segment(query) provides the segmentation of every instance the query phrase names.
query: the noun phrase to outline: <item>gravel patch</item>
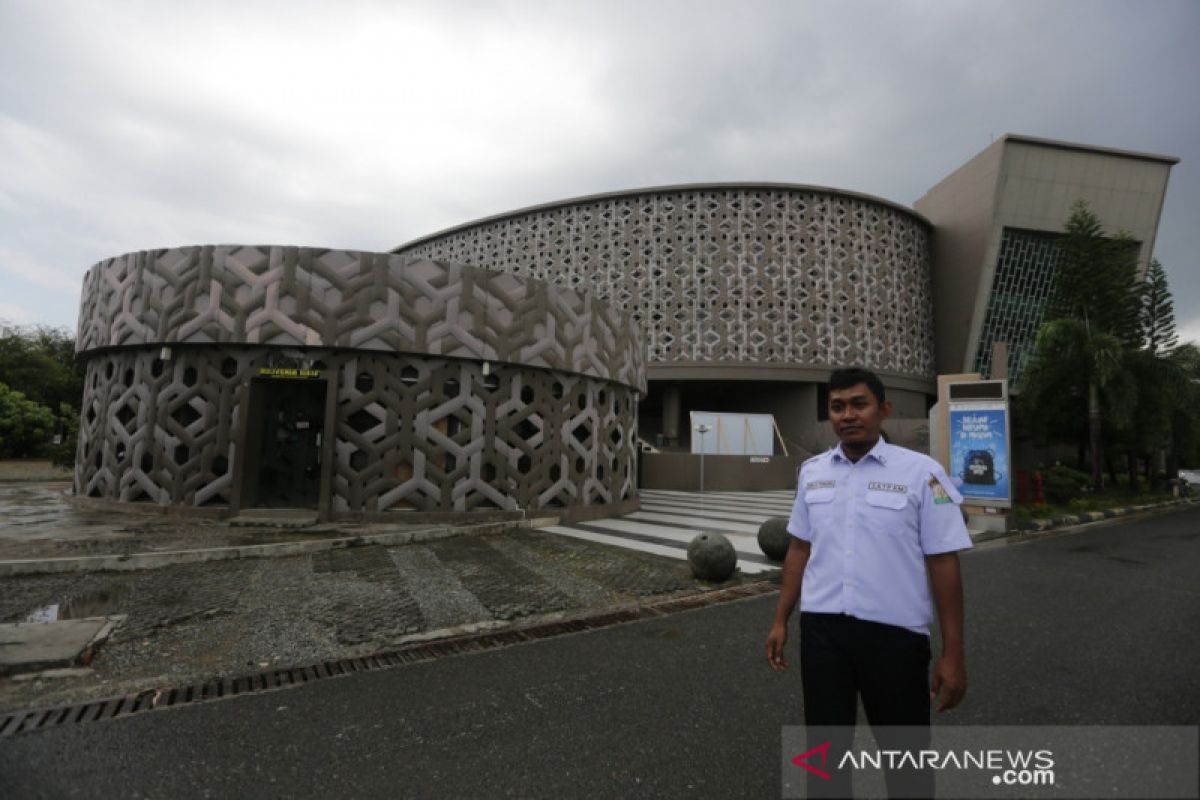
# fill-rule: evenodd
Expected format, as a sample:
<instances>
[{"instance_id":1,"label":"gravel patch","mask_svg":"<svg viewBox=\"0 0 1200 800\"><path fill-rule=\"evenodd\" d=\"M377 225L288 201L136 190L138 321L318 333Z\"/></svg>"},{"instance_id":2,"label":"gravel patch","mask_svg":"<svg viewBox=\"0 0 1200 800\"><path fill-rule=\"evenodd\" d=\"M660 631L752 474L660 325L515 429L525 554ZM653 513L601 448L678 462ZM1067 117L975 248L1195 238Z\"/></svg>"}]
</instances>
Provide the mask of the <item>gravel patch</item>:
<instances>
[{"instance_id":1,"label":"gravel patch","mask_svg":"<svg viewBox=\"0 0 1200 800\"><path fill-rule=\"evenodd\" d=\"M535 572L508 558L482 538L463 537L434 543L429 547L457 576L463 585L489 610L496 619L509 620L519 617L564 610L578 605L572 598L543 579Z\"/></svg>"},{"instance_id":2,"label":"gravel patch","mask_svg":"<svg viewBox=\"0 0 1200 800\"><path fill-rule=\"evenodd\" d=\"M254 672L367 654L392 647L411 636L458 626L622 606L648 597L695 593L712 587L693 580L684 562L588 543L535 531L463 537L401 547L358 547L290 557L190 564L145 571L15 577L0 582L0 621L23 621L33 610L53 608L72 617L124 614L129 616L97 653L88 675L30 680L0 677L0 711L55 705Z\"/></svg>"},{"instance_id":3,"label":"gravel patch","mask_svg":"<svg viewBox=\"0 0 1200 800\"><path fill-rule=\"evenodd\" d=\"M630 598L604 586L587 575L579 562L585 557L583 551L557 551L549 547L536 536L519 537L501 536L488 540L491 546L510 560L537 574L542 580L574 598L578 606L598 606L614 604Z\"/></svg>"},{"instance_id":4,"label":"gravel patch","mask_svg":"<svg viewBox=\"0 0 1200 800\"><path fill-rule=\"evenodd\" d=\"M409 546L389 550L388 555L392 561L400 578L408 585L420 608L421 612L431 629L439 629L492 618L491 613L462 583L454 573L426 546Z\"/></svg>"}]
</instances>

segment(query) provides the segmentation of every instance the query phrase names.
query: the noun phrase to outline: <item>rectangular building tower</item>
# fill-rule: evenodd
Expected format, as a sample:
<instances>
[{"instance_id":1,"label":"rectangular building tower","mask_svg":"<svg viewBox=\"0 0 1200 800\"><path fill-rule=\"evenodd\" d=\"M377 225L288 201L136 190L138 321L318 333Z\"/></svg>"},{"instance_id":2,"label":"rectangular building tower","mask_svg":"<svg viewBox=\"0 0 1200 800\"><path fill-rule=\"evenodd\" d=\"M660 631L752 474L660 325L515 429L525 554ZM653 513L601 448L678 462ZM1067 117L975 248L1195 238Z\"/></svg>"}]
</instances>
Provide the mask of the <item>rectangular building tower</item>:
<instances>
[{"instance_id":1,"label":"rectangular building tower","mask_svg":"<svg viewBox=\"0 0 1200 800\"><path fill-rule=\"evenodd\" d=\"M1179 158L1016 135L1008 133L929 190L913 206L934 224L932 268L936 359L938 373L980 372L986 379L999 372L991 362L994 343L1007 342L1010 378L1016 379L1043 319L1044 306L1053 288L1060 239L1074 201L1085 200L1111 234L1125 230L1139 243L1138 266L1143 273L1150 260L1170 171Z\"/></svg>"}]
</instances>

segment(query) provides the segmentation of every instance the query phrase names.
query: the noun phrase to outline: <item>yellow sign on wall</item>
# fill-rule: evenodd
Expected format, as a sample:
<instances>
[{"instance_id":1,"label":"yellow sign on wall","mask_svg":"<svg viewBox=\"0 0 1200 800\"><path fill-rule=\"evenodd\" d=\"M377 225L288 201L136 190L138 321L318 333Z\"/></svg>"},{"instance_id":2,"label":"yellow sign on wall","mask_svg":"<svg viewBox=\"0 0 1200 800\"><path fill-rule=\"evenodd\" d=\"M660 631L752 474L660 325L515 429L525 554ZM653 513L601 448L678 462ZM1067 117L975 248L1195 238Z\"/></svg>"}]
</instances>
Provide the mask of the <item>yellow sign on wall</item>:
<instances>
[{"instance_id":1,"label":"yellow sign on wall","mask_svg":"<svg viewBox=\"0 0 1200 800\"><path fill-rule=\"evenodd\" d=\"M262 377L281 378L301 378L308 379L320 377L320 371L315 369L307 369L280 367L260 367L257 374Z\"/></svg>"}]
</instances>

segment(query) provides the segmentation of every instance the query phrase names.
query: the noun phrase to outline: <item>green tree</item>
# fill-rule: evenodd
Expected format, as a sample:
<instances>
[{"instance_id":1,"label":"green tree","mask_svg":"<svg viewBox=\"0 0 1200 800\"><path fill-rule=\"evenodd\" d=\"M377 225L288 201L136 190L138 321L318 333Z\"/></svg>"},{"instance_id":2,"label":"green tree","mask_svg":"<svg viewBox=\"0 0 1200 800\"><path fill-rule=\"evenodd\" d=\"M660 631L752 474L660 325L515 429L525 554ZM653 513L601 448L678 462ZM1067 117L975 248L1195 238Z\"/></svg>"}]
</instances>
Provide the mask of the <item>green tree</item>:
<instances>
[{"instance_id":1,"label":"green tree","mask_svg":"<svg viewBox=\"0 0 1200 800\"><path fill-rule=\"evenodd\" d=\"M1103 488L1103 409L1101 403L1102 393L1121 373L1123 347L1119 339L1110 334L1096 332L1085 322L1073 319L1058 319L1045 324L1039 331L1032 354L1021 376L1022 405L1035 411L1035 426L1047 434L1047 427L1070 416L1077 416L1081 394L1087 410L1087 439L1091 457L1091 475L1094 487ZM1067 406L1066 416L1047 416L1047 410Z\"/></svg>"},{"instance_id":2,"label":"green tree","mask_svg":"<svg viewBox=\"0 0 1200 800\"><path fill-rule=\"evenodd\" d=\"M1109 439L1133 436L1128 430L1136 404L1137 388L1122 368L1126 350L1140 344L1139 313L1142 307L1136 264L1138 244L1124 233L1107 239L1101 221L1084 200L1073 204L1062 240L1055 292L1048 305L1048 322L1040 329L1030 361L1022 376L1023 390L1038 400L1025 406L1043 412L1043 403L1060 405L1074 397L1075 405L1065 414L1077 417L1080 404L1087 408L1087 441L1093 485L1098 490L1103 489L1105 418L1109 419Z\"/></svg>"},{"instance_id":3,"label":"green tree","mask_svg":"<svg viewBox=\"0 0 1200 800\"><path fill-rule=\"evenodd\" d=\"M1125 344L1136 345L1140 338L1139 315L1141 307L1136 264L1138 244L1124 232L1107 239L1099 219L1085 201L1079 200L1073 206L1060 244L1062 255L1057 269L1056 290L1049 304L1048 319L1076 319L1086 323L1097 332L1113 335Z\"/></svg>"},{"instance_id":4,"label":"green tree","mask_svg":"<svg viewBox=\"0 0 1200 800\"><path fill-rule=\"evenodd\" d=\"M61 328L38 325L25 327L0 323L0 381L51 411L56 417L54 432L59 435L62 444L55 451L55 458L61 458L60 453L74 449L74 436L78 430L79 407L83 400L83 367L74 356L74 337L71 332Z\"/></svg>"},{"instance_id":5,"label":"green tree","mask_svg":"<svg viewBox=\"0 0 1200 800\"><path fill-rule=\"evenodd\" d=\"M1163 462L1189 461L1200 455L1200 424L1194 409L1200 408L1200 352L1193 347L1177 348L1171 296L1161 264L1153 260L1144 281L1137 280L1138 243L1125 234L1106 238L1101 221L1082 200L1074 204L1063 236L1055 290L1047 308L1048 321L1039 332L1032 354L1022 376L1021 408L1034 434L1060 440L1073 438L1090 454L1092 483L1097 490L1102 489L1105 466L1115 484L1119 459L1125 457L1131 488L1138 485L1138 462L1145 463L1148 478L1161 471ZM1081 413L1086 408L1086 427Z\"/></svg>"},{"instance_id":6,"label":"green tree","mask_svg":"<svg viewBox=\"0 0 1200 800\"><path fill-rule=\"evenodd\" d=\"M59 409L64 402L77 412L81 404L83 384L83 370L74 358L74 336L64 329L43 326L23 327L0 323L0 380L11 388L22 393L29 399L50 409Z\"/></svg>"},{"instance_id":7,"label":"green tree","mask_svg":"<svg viewBox=\"0 0 1200 800\"><path fill-rule=\"evenodd\" d=\"M1126 348L1122 355L1120 392L1129 401L1119 422L1106 443L1106 452L1117 453L1123 450L1131 489L1138 485L1138 461L1144 460L1149 478L1154 456L1169 446L1172 413L1181 391L1179 371L1169 362L1147 349ZM1110 459L1110 472L1115 482L1115 467Z\"/></svg>"},{"instance_id":8,"label":"green tree","mask_svg":"<svg viewBox=\"0 0 1200 800\"><path fill-rule=\"evenodd\" d=\"M1149 352L1157 356L1174 348L1178 342L1174 321L1173 302L1165 273L1158 259L1151 260L1142 288L1139 321L1142 344Z\"/></svg>"},{"instance_id":9,"label":"green tree","mask_svg":"<svg viewBox=\"0 0 1200 800\"><path fill-rule=\"evenodd\" d=\"M1180 379L1178 386L1178 400L1171 409L1170 430L1170 448L1167 454L1166 472L1173 474L1180 468L1200 467L1200 416L1197 412L1200 407L1200 347L1190 342L1174 348L1166 358L1175 368Z\"/></svg>"},{"instance_id":10,"label":"green tree","mask_svg":"<svg viewBox=\"0 0 1200 800\"><path fill-rule=\"evenodd\" d=\"M50 409L25 397L25 395L0 382L0 457L26 457L38 454L46 445L55 427L55 415Z\"/></svg>"}]
</instances>

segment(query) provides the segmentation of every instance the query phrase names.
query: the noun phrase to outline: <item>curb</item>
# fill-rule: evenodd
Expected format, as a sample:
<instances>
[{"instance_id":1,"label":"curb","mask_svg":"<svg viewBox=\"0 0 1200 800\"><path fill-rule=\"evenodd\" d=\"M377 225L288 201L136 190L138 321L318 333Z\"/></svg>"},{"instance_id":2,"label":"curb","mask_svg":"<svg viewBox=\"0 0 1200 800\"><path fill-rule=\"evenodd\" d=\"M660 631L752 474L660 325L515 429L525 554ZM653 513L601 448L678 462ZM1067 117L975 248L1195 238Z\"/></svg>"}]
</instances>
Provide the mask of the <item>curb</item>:
<instances>
[{"instance_id":1,"label":"curb","mask_svg":"<svg viewBox=\"0 0 1200 800\"><path fill-rule=\"evenodd\" d=\"M555 523L539 518L521 520L453 526L444 526L366 535L349 536L318 540L180 550L119 555L90 556L0 561L0 578L40 574L146 570L176 565L248 558L283 557L372 545L401 546L469 535L491 535L524 528L531 529Z\"/></svg>"},{"instance_id":2,"label":"curb","mask_svg":"<svg viewBox=\"0 0 1200 800\"><path fill-rule=\"evenodd\" d=\"M555 619L533 620L525 624L489 623L463 627L456 635L445 636L446 630L429 632L375 653L291 667L278 667L259 672L218 676L188 685L153 688L130 694L33 709L0 712L0 739L52 727L110 720L148 711L161 710L247 695L296 688L319 680L494 650L549 638L644 621L735 601L753 599L779 591L774 580L763 580L627 606L596 608Z\"/></svg>"},{"instance_id":3,"label":"curb","mask_svg":"<svg viewBox=\"0 0 1200 800\"><path fill-rule=\"evenodd\" d=\"M1024 535L1041 533L1057 529L1095 522L1148 511L1153 511L1180 506L1192 506L1198 504L1192 499L1177 499L1164 502L1113 508L1102 511L1088 512L1079 514L1063 515L1033 521L1033 526L1016 529L1007 535Z\"/></svg>"}]
</instances>

